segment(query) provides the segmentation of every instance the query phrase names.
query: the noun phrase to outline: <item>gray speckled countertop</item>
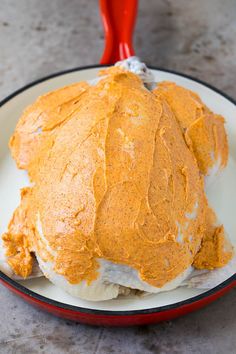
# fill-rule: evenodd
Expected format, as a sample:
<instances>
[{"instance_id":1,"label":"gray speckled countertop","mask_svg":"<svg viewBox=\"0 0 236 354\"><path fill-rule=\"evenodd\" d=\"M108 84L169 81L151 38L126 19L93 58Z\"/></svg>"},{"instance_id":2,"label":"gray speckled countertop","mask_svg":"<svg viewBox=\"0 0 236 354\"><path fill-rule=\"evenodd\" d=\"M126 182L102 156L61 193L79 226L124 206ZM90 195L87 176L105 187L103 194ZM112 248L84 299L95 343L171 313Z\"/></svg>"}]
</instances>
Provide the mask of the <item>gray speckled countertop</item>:
<instances>
[{"instance_id":1,"label":"gray speckled countertop","mask_svg":"<svg viewBox=\"0 0 236 354\"><path fill-rule=\"evenodd\" d=\"M82 325L59 319L33 308L0 285L0 353L77 353L81 354L88 353L100 354L113 353L138 354L154 353L187 354L191 353L216 354L236 353L236 289L206 308L182 318L153 326L130 328L99 328ZM0 21L0 99L28 82L54 72L77 66L97 63L102 52L103 44L103 33L98 12L97 0L1 0ZM236 0L201 0L197 1L175 0L141 0L135 38L136 53L149 64L181 71L207 81L236 98Z\"/></svg>"}]
</instances>

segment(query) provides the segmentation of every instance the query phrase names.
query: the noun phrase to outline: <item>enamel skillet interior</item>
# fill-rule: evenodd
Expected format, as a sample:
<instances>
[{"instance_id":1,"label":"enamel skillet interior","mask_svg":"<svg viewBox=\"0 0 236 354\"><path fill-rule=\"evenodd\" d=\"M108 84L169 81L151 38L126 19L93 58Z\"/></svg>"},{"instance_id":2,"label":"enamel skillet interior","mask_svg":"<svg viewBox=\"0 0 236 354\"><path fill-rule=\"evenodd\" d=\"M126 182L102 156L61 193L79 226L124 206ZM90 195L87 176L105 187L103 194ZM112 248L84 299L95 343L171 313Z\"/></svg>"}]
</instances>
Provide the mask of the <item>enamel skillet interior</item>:
<instances>
[{"instance_id":1,"label":"enamel skillet interior","mask_svg":"<svg viewBox=\"0 0 236 354\"><path fill-rule=\"evenodd\" d=\"M171 319L202 307L222 295L236 284L236 274L210 290L206 291L182 288L160 294L143 297L122 298L104 302L89 302L74 298L57 288L44 278L16 282L0 272L0 281L9 288L27 301L49 312L62 317L86 323L101 325L128 325L152 323ZM1 102L0 107L0 210L1 217L0 230L1 234L6 228L13 211L19 202L19 189L27 184L25 172L17 170L14 162L11 158L7 144L23 109L40 95L49 91L77 81L93 79L99 70L99 66L88 67L78 68L55 74L32 83L14 93ZM236 237L233 232L236 228L236 221L233 215L236 197L235 182L236 172L236 143L234 138L236 134L236 107L235 102L224 94L204 83L185 75L152 67L153 73L157 81L170 80L193 90L198 93L212 110L226 117L226 127L229 138L231 156L229 166L218 181L211 189L208 196L213 206L229 234L232 242L236 247ZM106 45L102 62L112 62L118 59L123 59L134 53L129 44L129 36L119 35L126 40L125 45L119 45L119 37L116 30L116 42L111 40L114 36L114 32ZM103 13L105 19L117 10L121 16L122 10L120 1L114 1L112 9L108 8L110 2L105 0L100 2ZM137 2L132 0L133 7L124 12L129 14L128 24L129 29L128 33L131 37ZM107 28L116 28L113 20ZM119 4L119 9L115 9L115 3ZM114 48L121 48L117 52Z\"/></svg>"}]
</instances>

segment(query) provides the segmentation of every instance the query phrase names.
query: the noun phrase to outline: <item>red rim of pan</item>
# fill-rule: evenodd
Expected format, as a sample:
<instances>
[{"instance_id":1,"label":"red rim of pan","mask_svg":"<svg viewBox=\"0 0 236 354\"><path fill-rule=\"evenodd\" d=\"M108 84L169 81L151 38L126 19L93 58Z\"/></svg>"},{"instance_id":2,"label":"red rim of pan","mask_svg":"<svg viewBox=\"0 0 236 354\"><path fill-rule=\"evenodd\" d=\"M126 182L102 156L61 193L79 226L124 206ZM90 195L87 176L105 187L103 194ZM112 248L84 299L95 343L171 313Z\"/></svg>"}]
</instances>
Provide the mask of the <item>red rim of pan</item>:
<instances>
[{"instance_id":1,"label":"red rim of pan","mask_svg":"<svg viewBox=\"0 0 236 354\"><path fill-rule=\"evenodd\" d=\"M123 325L142 324L167 320L174 318L192 311L196 310L205 305L220 297L230 289L236 285L236 273L226 280L215 287L201 294L173 304L141 310L117 311L89 309L62 303L45 297L34 292L13 280L0 271L0 282L29 302L61 317L80 321L86 323L112 325ZM90 65L71 69L52 74L43 78L37 80L21 88L8 96L0 102L0 108L13 98L29 88L52 78L66 74L88 69L101 67L104 65ZM195 78L191 76L174 71L151 66L149 66L150 69L163 71L181 76L194 81L203 85L218 93L235 105L236 101L224 93L201 80ZM153 320L149 317L153 315ZM123 322L122 318L126 319Z\"/></svg>"}]
</instances>

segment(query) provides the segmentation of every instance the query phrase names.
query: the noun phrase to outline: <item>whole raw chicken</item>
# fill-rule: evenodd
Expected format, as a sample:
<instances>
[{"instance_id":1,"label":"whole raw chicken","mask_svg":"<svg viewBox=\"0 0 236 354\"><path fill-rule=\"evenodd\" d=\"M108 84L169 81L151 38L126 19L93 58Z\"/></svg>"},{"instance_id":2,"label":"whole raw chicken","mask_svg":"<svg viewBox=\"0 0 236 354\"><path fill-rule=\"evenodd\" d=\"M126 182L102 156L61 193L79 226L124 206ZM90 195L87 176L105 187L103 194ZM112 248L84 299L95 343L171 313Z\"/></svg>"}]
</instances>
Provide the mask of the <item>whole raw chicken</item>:
<instances>
[{"instance_id":1,"label":"whole raw chicken","mask_svg":"<svg viewBox=\"0 0 236 354\"><path fill-rule=\"evenodd\" d=\"M212 269L226 265L233 255L232 247L225 237L224 227L218 224L213 210L209 207L204 190L204 180L216 169L222 168L227 164L228 148L223 118L212 113L194 93L173 83L164 82L157 85L153 91L148 90L139 76L130 71L131 61L102 71L101 78L94 83L84 82L76 83L43 96L25 110L10 141L10 149L18 167L27 170L32 185L21 190L21 203L14 214L7 231L3 236L3 247L7 263L14 274L27 279L31 274L35 257L43 274L53 283L73 295L89 300L104 300L114 298L133 289L154 293L175 288L187 277L194 267L200 269Z\"/></svg>"}]
</instances>

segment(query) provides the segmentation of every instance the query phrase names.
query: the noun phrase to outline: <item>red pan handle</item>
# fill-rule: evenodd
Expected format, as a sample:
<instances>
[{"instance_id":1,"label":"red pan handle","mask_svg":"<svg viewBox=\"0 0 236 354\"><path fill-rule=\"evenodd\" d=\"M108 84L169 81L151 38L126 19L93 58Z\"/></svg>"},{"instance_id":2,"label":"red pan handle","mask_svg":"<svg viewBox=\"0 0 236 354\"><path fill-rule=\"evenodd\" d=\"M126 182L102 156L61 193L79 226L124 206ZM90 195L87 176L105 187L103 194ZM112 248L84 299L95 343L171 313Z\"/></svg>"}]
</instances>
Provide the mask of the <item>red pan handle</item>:
<instances>
[{"instance_id":1,"label":"red pan handle","mask_svg":"<svg viewBox=\"0 0 236 354\"><path fill-rule=\"evenodd\" d=\"M105 35L105 46L103 55L100 61L101 64L113 64L117 61L122 60L134 55L134 50L132 44L132 37L137 11L138 0L100 0L100 9Z\"/></svg>"}]
</instances>

